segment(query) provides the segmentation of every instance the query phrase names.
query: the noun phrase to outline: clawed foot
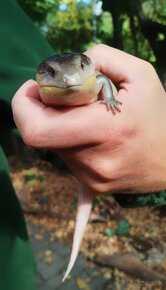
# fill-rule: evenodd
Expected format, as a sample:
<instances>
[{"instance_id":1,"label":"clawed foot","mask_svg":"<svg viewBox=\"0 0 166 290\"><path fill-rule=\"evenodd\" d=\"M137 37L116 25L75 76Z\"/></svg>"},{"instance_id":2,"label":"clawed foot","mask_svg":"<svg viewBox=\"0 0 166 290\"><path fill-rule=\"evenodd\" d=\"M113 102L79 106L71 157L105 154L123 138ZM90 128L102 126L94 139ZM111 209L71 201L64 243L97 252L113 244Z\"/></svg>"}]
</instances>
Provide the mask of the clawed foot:
<instances>
[{"instance_id":1,"label":"clawed foot","mask_svg":"<svg viewBox=\"0 0 166 290\"><path fill-rule=\"evenodd\" d=\"M122 105L122 102L119 101L114 98L115 99L107 99L105 102L107 109L110 110L111 108L112 113L115 114L117 113L115 112L121 112L120 108L118 107Z\"/></svg>"}]
</instances>

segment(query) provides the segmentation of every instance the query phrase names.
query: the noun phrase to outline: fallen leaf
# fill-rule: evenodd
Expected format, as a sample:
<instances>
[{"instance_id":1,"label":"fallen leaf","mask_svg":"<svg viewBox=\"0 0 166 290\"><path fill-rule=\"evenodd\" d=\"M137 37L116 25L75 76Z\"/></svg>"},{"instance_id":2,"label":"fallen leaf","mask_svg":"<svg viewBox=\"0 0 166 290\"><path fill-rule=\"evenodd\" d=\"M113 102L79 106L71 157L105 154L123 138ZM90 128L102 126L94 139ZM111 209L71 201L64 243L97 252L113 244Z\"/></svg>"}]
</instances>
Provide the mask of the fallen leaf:
<instances>
[{"instance_id":1,"label":"fallen leaf","mask_svg":"<svg viewBox=\"0 0 166 290\"><path fill-rule=\"evenodd\" d=\"M78 278L77 280L77 284L79 288L79 289L86 290L91 290L91 289L88 283L86 283L88 282L84 280L86 279L82 279Z\"/></svg>"}]
</instances>

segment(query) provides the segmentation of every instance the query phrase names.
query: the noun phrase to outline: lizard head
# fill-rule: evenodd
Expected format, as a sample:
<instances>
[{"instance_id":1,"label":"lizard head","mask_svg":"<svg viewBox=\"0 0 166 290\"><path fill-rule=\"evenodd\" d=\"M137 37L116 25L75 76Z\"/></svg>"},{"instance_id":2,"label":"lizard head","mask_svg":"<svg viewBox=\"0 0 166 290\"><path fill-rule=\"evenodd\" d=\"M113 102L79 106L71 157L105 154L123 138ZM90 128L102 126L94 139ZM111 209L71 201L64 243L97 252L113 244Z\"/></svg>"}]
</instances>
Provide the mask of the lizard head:
<instances>
[{"instance_id":1,"label":"lizard head","mask_svg":"<svg viewBox=\"0 0 166 290\"><path fill-rule=\"evenodd\" d=\"M79 53L66 53L66 54L58 56L54 56L50 57L42 62L39 66L37 70L37 73L36 78L40 85L41 86L54 86L60 88L69 88L75 86L79 86L86 82L86 81L90 76L94 75L95 70L93 65L90 59L86 55Z\"/></svg>"},{"instance_id":2,"label":"lizard head","mask_svg":"<svg viewBox=\"0 0 166 290\"><path fill-rule=\"evenodd\" d=\"M36 79L39 85L39 89L41 97L44 103L51 105L80 105L89 103L89 100L86 100L85 96L81 96L84 94L89 94L93 87L92 84L95 79L95 68L89 57L81 53L68 53L58 56L54 56L50 57L42 62L39 66L37 70ZM89 96L90 100L92 97L92 93Z\"/></svg>"}]
</instances>

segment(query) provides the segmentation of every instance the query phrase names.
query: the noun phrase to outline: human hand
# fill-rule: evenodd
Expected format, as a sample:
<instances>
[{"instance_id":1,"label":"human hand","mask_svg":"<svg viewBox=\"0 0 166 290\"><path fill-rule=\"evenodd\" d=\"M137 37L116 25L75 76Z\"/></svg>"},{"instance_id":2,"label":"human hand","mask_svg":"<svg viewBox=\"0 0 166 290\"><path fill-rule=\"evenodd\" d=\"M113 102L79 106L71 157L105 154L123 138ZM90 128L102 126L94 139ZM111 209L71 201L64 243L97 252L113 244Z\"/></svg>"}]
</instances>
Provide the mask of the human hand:
<instances>
[{"instance_id":1,"label":"human hand","mask_svg":"<svg viewBox=\"0 0 166 290\"><path fill-rule=\"evenodd\" d=\"M81 183L95 193L117 192L138 193L166 189L166 94L153 67L148 63L116 49L103 45L98 45L85 53L92 59L97 69L108 76L114 83L118 84L119 88L117 99L122 102L121 113L114 115L106 110L105 105L99 101L89 105L80 107L60 109L49 108L42 104L40 98L38 91L38 84L34 81L28 81L20 88L14 97L12 103L14 118L17 126L20 131L25 143L33 147L44 148L50 148L56 150L67 163Z\"/></svg>"}]
</instances>

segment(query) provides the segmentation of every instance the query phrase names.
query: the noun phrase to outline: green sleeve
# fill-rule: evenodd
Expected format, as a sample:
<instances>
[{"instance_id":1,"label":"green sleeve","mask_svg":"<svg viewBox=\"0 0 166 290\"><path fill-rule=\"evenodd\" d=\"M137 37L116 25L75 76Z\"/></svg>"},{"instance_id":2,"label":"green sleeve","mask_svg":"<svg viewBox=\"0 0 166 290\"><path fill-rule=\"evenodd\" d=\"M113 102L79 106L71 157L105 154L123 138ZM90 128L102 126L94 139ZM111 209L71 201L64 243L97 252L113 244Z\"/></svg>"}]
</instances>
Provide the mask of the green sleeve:
<instances>
[{"instance_id":1,"label":"green sleeve","mask_svg":"<svg viewBox=\"0 0 166 290\"><path fill-rule=\"evenodd\" d=\"M8 172L8 166L7 161L0 146L0 289L11 290L35 290L35 264L31 246L29 242L24 219L22 211L19 203L14 191Z\"/></svg>"},{"instance_id":2,"label":"green sleeve","mask_svg":"<svg viewBox=\"0 0 166 290\"><path fill-rule=\"evenodd\" d=\"M7 161L1 146L4 140L4 131L10 130L14 125L10 104L12 98L15 92L24 81L35 77L35 69L42 59L54 53L38 30L24 12L20 8L15 1L11 0L0 1L1 6L0 13L0 51L1 55L0 70L0 289L5 290L35 290L35 277L36 271L35 263L30 243L28 237L25 223L22 211L20 205L13 188L9 175Z\"/></svg>"},{"instance_id":3,"label":"green sleeve","mask_svg":"<svg viewBox=\"0 0 166 290\"><path fill-rule=\"evenodd\" d=\"M11 0L6 0L4 1L0 0L1 5L0 14L0 40L1 54L0 75L1 101L10 102L14 92L27 80L35 77L35 71L38 64L45 58L53 54L53 51L44 39L43 37L28 17L21 9L15 1Z\"/></svg>"}]
</instances>

